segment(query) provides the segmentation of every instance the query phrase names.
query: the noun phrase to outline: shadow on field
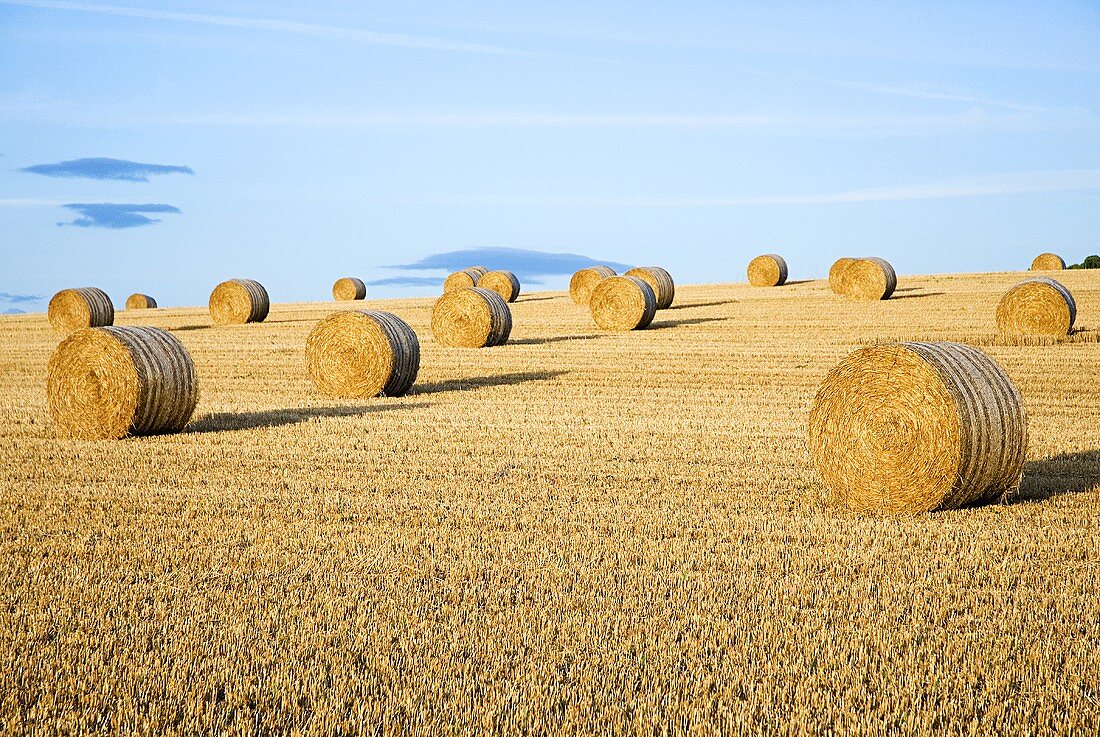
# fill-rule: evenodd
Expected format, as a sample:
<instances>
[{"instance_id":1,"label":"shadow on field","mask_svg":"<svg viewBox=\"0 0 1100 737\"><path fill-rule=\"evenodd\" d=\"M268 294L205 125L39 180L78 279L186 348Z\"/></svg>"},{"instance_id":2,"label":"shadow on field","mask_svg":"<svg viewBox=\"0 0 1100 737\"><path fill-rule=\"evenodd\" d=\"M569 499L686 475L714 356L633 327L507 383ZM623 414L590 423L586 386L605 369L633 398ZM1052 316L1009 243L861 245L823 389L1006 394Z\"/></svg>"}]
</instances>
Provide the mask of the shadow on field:
<instances>
[{"instance_id":1,"label":"shadow on field","mask_svg":"<svg viewBox=\"0 0 1100 737\"><path fill-rule=\"evenodd\" d=\"M900 300L901 299L922 298L926 297L939 296L945 294L944 292L925 292L920 294L907 294L897 295L899 294L892 295L890 299Z\"/></svg>"},{"instance_id":2,"label":"shadow on field","mask_svg":"<svg viewBox=\"0 0 1100 737\"><path fill-rule=\"evenodd\" d=\"M586 334L582 335L575 335L555 336L543 338L530 338L511 340L508 341L509 344L520 345L537 345L568 341L597 339L604 336L597 334Z\"/></svg>"},{"instance_id":3,"label":"shadow on field","mask_svg":"<svg viewBox=\"0 0 1100 737\"><path fill-rule=\"evenodd\" d=\"M1024 476L1019 493L1012 503L1046 500L1057 495L1080 493L1100 487L1100 449L1073 453L1066 453L1026 464Z\"/></svg>"},{"instance_id":4,"label":"shadow on field","mask_svg":"<svg viewBox=\"0 0 1100 737\"><path fill-rule=\"evenodd\" d=\"M521 298L517 299L517 303L543 301L557 299L557 297L551 296L545 296L543 297L533 297Z\"/></svg>"},{"instance_id":5,"label":"shadow on field","mask_svg":"<svg viewBox=\"0 0 1100 737\"><path fill-rule=\"evenodd\" d=\"M185 325L179 327L167 328L168 332L187 331L192 331L197 330L208 329L214 327L213 325Z\"/></svg>"},{"instance_id":6,"label":"shadow on field","mask_svg":"<svg viewBox=\"0 0 1100 737\"><path fill-rule=\"evenodd\" d=\"M440 392L473 390L486 387L519 384L534 381L542 381L552 379L567 373L567 371L535 371L505 374L493 376L462 378L429 383L415 384L410 391L409 395L427 394Z\"/></svg>"},{"instance_id":7,"label":"shadow on field","mask_svg":"<svg viewBox=\"0 0 1100 737\"><path fill-rule=\"evenodd\" d=\"M244 430L266 427L274 427L304 422L319 417L339 417L358 416L395 410L428 407L428 403L416 403L358 406L334 406L289 408L251 412L235 412L214 413L188 425L185 433L205 433Z\"/></svg>"},{"instance_id":8,"label":"shadow on field","mask_svg":"<svg viewBox=\"0 0 1100 737\"><path fill-rule=\"evenodd\" d=\"M269 324L290 323L316 322L319 318L301 318L299 319L282 319L276 320L267 319L262 322Z\"/></svg>"},{"instance_id":9,"label":"shadow on field","mask_svg":"<svg viewBox=\"0 0 1100 737\"><path fill-rule=\"evenodd\" d=\"M812 283L819 280L809 279L804 279L800 280L789 280L785 282L782 286L791 286L803 284L807 284Z\"/></svg>"},{"instance_id":10,"label":"shadow on field","mask_svg":"<svg viewBox=\"0 0 1100 737\"><path fill-rule=\"evenodd\" d=\"M723 322L733 319L729 317L702 317L700 318L692 318L677 320L669 320L651 323L648 329L653 330L663 329L686 325L698 324L714 322Z\"/></svg>"},{"instance_id":11,"label":"shadow on field","mask_svg":"<svg viewBox=\"0 0 1100 737\"><path fill-rule=\"evenodd\" d=\"M740 300L734 299L729 299L725 300L679 304L675 304L668 307L667 310L674 310L703 307L724 305L725 304L736 303Z\"/></svg>"}]
</instances>

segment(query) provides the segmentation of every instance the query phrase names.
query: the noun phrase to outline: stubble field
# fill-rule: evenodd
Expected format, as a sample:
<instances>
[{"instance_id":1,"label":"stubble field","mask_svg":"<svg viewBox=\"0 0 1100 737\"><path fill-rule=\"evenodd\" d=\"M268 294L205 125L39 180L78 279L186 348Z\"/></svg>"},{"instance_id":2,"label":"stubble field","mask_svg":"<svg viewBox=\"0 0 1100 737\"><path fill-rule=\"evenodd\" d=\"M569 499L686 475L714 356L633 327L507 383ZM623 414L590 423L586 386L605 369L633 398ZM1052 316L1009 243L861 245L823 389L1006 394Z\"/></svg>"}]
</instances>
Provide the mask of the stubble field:
<instances>
[{"instance_id":1,"label":"stubble field","mask_svg":"<svg viewBox=\"0 0 1100 737\"><path fill-rule=\"evenodd\" d=\"M360 732L461 733L468 731L837 734L1096 734L1100 718L1100 273L1066 271L1057 276L1078 298L1080 332L1062 344L1010 345L995 336L996 300L1024 274L901 277L896 299L849 304L818 280L769 289L732 285L682 287L648 331L605 335L562 292L521 295L509 344L482 350L444 348L429 333L431 299L364 303L399 314L417 330L424 351L418 380L408 397L339 402L316 394L305 370L304 340L316 320L350 303L275 304L264 324L214 328L204 308L119 312L116 322L170 328L196 360L202 398L187 433L110 442L77 442L55 437L44 400L46 362L58 340L42 315L0 318L0 730L234 734L291 730L319 734ZM993 356L1016 382L1029 414L1028 465L1020 495L1011 502L887 521L828 508L804 443L813 393L830 368L857 346L898 338L971 341Z\"/></svg>"}]
</instances>

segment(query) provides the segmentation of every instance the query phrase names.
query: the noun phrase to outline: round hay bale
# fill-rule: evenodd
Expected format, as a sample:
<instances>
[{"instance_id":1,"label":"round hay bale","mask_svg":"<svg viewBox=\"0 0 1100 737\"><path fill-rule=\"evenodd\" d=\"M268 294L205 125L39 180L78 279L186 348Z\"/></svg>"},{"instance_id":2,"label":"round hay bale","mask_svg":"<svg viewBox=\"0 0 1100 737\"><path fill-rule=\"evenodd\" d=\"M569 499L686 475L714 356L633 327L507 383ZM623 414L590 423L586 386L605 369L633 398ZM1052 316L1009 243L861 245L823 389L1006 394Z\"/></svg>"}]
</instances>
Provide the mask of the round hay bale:
<instances>
[{"instance_id":1,"label":"round hay bale","mask_svg":"<svg viewBox=\"0 0 1100 737\"><path fill-rule=\"evenodd\" d=\"M478 279L483 276L489 272L489 268L482 266L474 266L467 269L478 273Z\"/></svg>"},{"instance_id":2,"label":"round hay bale","mask_svg":"<svg viewBox=\"0 0 1100 737\"><path fill-rule=\"evenodd\" d=\"M858 511L885 514L914 514L937 509L948 509L1007 495L1018 487L1022 475L1027 439L1026 414L1019 393L1003 370L992 359L973 347L949 342L915 342L869 347L853 352L829 373L816 395L809 420L809 447L818 471L831 492L833 501Z\"/></svg>"},{"instance_id":3,"label":"round hay bale","mask_svg":"<svg viewBox=\"0 0 1100 737\"><path fill-rule=\"evenodd\" d=\"M420 347L416 334L406 322L391 313L378 311L346 311L335 313L318 322L307 338L306 353L308 371L317 389L328 397L367 398L377 396L403 396L414 383L420 365Z\"/></svg>"},{"instance_id":4,"label":"round hay bale","mask_svg":"<svg viewBox=\"0 0 1100 737\"><path fill-rule=\"evenodd\" d=\"M157 308L157 303L155 299L147 295L139 293L136 293L129 296L126 301L125 306L126 310L149 309L153 309Z\"/></svg>"},{"instance_id":5,"label":"round hay bale","mask_svg":"<svg viewBox=\"0 0 1100 737\"><path fill-rule=\"evenodd\" d=\"M748 282L753 286L772 287L784 285L788 277L788 269L785 260L777 254L764 254L751 260L747 269Z\"/></svg>"},{"instance_id":6,"label":"round hay bale","mask_svg":"<svg viewBox=\"0 0 1100 737\"><path fill-rule=\"evenodd\" d=\"M656 311L656 297L651 286L640 278L632 276L615 276L602 280L593 292L589 304L593 319L601 329L615 331L625 331L645 328L651 323Z\"/></svg>"},{"instance_id":7,"label":"round hay bale","mask_svg":"<svg viewBox=\"0 0 1100 737\"><path fill-rule=\"evenodd\" d=\"M834 262L830 269L828 277L829 285L831 289L835 294L843 296L842 288L843 286L843 276L848 267L858 259L847 257L843 257Z\"/></svg>"},{"instance_id":8,"label":"round hay bale","mask_svg":"<svg viewBox=\"0 0 1100 737\"><path fill-rule=\"evenodd\" d=\"M886 300L893 294L897 284L896 273L890 264L882 258L869 257L856 259L841 270L838 279L840 294L854 300Z\"/></svg>"},{"instance_id":9,"label":"round hay bale","mask_svg":"<svg viewBox=\"0 0 1100 737\"><path fill-rule=\"evenodd\" d=\"M47 375L47 402L52 418L62 435L82 439L116 439L129 435L142 435L178 432L185 427L193 412L198 398L198 383L192 358L178 339L165 330L149 327L102 327L78 330L60 344L49 360Z\"/></svg>"},{"instance_id":10,"label":"round hay bale","mask_svg":"<svg viewBox=\"0 0 1100 737\"><path fill-rule=\"evenodd\" d=\"M443 288L444 294L454 291L476 287L481 277L487 272L479 267L471 267L451 274L446 277Z\"/></svg>"},{"instance_id":11,"label":"round hay bale","mask_svg":"<svg viewBox=\"0 0 1100 737\"><path fill-rule=\"evenodd\" d=\"M1047 252L1041 254L1034 259L1029 270L1035 271L1042 270L1062 270L1066 269L1066 264L1064 260L1056 254Z\"/></svg>"},{"instance_id":12,"label":"round hay bale","mask_svg":"<svg viewBox=\"0 0 1100 737\"><path fill-rule=\"evenodd\" d=\"M508 305L500 295L490 290L478 288L470 288L446 293L438 299L433 307L431 325L436 340L443 345L454 347L489 347L505 344L512 328L512 318Z\"/></svg>"},{"instance_id":13,"label":"round hay bale","mask_svg":"<svg viewBox=\"0 0 1100 737\"><path fill-rule=\"evenodd\" d=\"M1037 277L1028 279L1018 284L1003 295L996 310L996 322L1001 333L1013 336L1041 335L1064 336L1068 334L1076 319L1076 305L1073 296L1064 285L1048 277Z\"/></svg>"},{"instance_id":14,"label":"round hay bale","mask_svg":"<svg viewBox=\"0 0 1100 737\"><path fill-rule=\"evenodd\" d=\"M520 293L521 285L514 273L510 271L499 270L489 272L479 278L478 287L493 291L500 295L505 301L510 303L515 302Z\"/></svg>"},{"instance_id":15,"label":"round hay bale","mask_svg":"<svg viewBox=\"0 0 1100 737\"><path fill-rule=\"evenodd\" d=\"M240 324L263 321L269 315L270 301L267 291L259 282L249 279L232 279L221 283L213 291L209 299L209 308L213 321L217 324Z\"/></svg>"},{"instance_id":16,"label":"round hay bale","mask_svg":"<svg viewBox=\"0 0 1100 737\"><path fill-rule=\"evenodd\" d=\"M666 309L672 305L675 294L674 282L668 271L660 267L638 267L628 270L625 275L640 278L650 286L655 296L657 309Z\"/></svg>"},{"instance_id":17,"label":"round hay bale","mask_svg":"<svg viewBox=\"0 0 1100 737\"><path fill-rule=\"evenodd\" d=\"M615 276L616 272L608 266L599 265L578 270L571 278L569 288L570 297L574 303L587 305L596 286L605 279Z\"/></svg>"},{"instance_id":18,"label":"round hay bale","mask_svg":"<svg viewBox=\"0 0 1100 737\"><path fill-rule=\"evenodd\" d=\"M337 280L333 285L332 292L334 299L338 301L346 301L365 300L367 289L365 283L360 279L352 277L345 277Z\"/></svg>"},{"instance_id":19,"label":"round hay bale","mask_svg":"<svg viewBox=\"0 0 1100 737\"><path fill-rule=\"evenodd\" d=\"M66 289L55 294L51 299L48 306L48 320L55 331L64 336L82 328L97 327L112 325L114 318L114 307L108 295L102 290L93 287Z\"/></svg>"}]
</instances>

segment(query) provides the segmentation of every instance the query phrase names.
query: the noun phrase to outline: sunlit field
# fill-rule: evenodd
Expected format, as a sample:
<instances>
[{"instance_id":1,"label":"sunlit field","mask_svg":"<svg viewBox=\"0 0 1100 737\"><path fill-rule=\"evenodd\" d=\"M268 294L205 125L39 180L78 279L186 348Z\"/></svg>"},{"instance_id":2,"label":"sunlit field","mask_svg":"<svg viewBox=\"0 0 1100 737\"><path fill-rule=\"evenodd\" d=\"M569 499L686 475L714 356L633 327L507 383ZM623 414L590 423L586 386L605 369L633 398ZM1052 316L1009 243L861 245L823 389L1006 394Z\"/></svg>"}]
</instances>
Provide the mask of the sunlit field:
<instances>
[{"instance_id":1,"label":"sunlit field","mask_svg":"<svg viewBox=\"0 0 1100 737\"><path fill-rule=\"evenodd\" d=\"M993 317L999 297L1024 273L901 277L894 299L852 303L834 296L822 280L769 289L737 285L683 286L647 330L604 334L563 292L526 293L511 307L515 327L507 345L480 350L440 347L429 331L431 299L279 304L264 324L214 326L205 308L118 311L115 324L168 327L191 352L200 377L200 403L186 433L86 443L57 438L45 405L46 363L58 340L43 315L0 317L0 730L239 734L258 731L456 733L471 731L837 734L1096 734L1100 717L1100 271L1057 274L1078 300L1077 331L1064 341L1011 341L998 337ZM806 449L806 423L814 393L829 369L856 347L896 339L955 340L978 345L1004 367L1022 394L1029 417L1028 463L1019 496L1001 503L898 519L859 516L830 507ZM423 352L419 377L407 397L340 402L317 394L305 370L304 345L311 327L332 310L363 308L390 310L415 327Z\"/></svg>"}]
</instances>

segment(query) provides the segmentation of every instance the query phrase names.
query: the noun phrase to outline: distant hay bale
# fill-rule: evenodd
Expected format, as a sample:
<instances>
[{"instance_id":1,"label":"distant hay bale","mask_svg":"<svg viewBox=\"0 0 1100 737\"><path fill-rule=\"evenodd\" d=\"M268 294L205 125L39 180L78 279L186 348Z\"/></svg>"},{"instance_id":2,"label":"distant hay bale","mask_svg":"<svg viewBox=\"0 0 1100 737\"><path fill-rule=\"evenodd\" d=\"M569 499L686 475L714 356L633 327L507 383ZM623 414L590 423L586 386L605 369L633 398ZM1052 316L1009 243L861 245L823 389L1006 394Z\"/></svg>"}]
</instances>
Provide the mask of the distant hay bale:
<instances>
[{"instance_id":1,"label":"distant hay bale","mask_svg":"<svg viewBox=\"0 0 1100 737\"><path fill-rule=\"evenodd\" d=\"M857 511L884 514L914 514L937 509L949 509L1010 494L1017 488L1022 476L1027 439L1026 416L1020 395L1005 372L990 358L974 347L948 342L913 342L868 347L853 352L829 373L817 393L809 419L809 447L817 469L835 501Z\"/></svg>"},{"instance_id":2,"label":"distant hay bale","mask_svg":"<svg viewBox=\"0 0 1100 737\"><path fill-rule=\"evenodd\" d=\"M165 330L149 327L102 327L78 330L60 344L49 360L47 374L47 402L52 418L62 435L82 439L116 439L129 435L142 435L178 432L185 427L193 412L198 398L198 385L193 360L179 340Z\"/></svg>"},{"instance_id":3,"label":"distant hay bale","mask_svg":"<svg viewBox=\"0 0 1100 737\"><path fill-rule=\"evenodd\" d=\"M1029 270L1035 271L1044 270L1062 270L1066 269L1066 264L1064 260L1056 254L1047 252L1041 254L1034 259Z\"/></svg>"},{"instance_id":4,"label":"distant hay bale","mask_svg":"<svg viewBox=\"0 0 1100 737\"><path fill-rule=\"evenodd\" d=\"M601 329L615 331L626 331L646 328L651 322L656 312L656 297L650 285L639 277L629 276L615 276L602 280L593 291L589 305L594 320Z\"/></svg>"},{"instance_id":5,"label":"distant hay bale","mask_svg":"<svg viewBox=\"0 0 1100 737\"><path fill-rule=\"evenodd\" d=\"M1076 320L1076 304L1072 295L1064 285L1048 277L1035 277L1023 281L1004 294L996 309L996 322L1001 333L1010 336L1066 336Z\"/></svg>"},{"instance_id":6,"label":"distant hay bale","mask_svg":"<svg viewBox=\"0 0 1100 737\"><path fill-rule=\"evenodd\" d=\"M515 302L520 293L521 285L514 273L510 271L498 270L491 271L480 277L478 287L491 290L497 293L507 302Z\"/></svg>"},{"instance_id":7,"label":"distant hay bale","mask_svg":"<svg viewBox=\"0 0 1100 737\"><path fill-rule=\"evenodd\" d=\"M157 308L157 303L155 299L147 295L139 293L136 293L129 296L126 301L125 306L126 310L149 309L153 309Z\"/></svg>"},{"instance_id":8,"label":"distant hay bale","mask_svg":"<svg viewBox=\"0 0 1100 737\"><path fill-rule=\"evenodd\" d=\"M785 260L777 254L764 254L751 260L747 269L748 282L753 286L771 287L784 285L788 277L788 269Z\"/></svg>"},{"instance_id":9,"label":"distant hay bale","mask_svg":"<svg viewBox=\"0 0 1100 737\"><path fill-rule=\"evenodd\" d=\"M480 267L471 267L453 273L447 276L444 283L443 290L445 294L449 292L472 288L477 286L480 279L488 271Z\"/></svg>"},{"instance_id":10,"label":"distant hay bale","mask_svg":"<svg viewBox=\"0 0 1100 737\"><path fill-rule=\"evenodd\" d=\"M627 271L625 275L641 279L649 285L654 293L657 309L666 309L672 305L675 294L675 288L673 280L668 271L660 267L637 267Z\"/></svg>"},{"instance_id":11,"label":"distant hay bale","mask_svg":"<svg viewBox=\"0 0 1100 737\"><path fill-rule=\"evenodd\" d=\"M574 303L587 305L596 286L605 279L615 276L616 272L608 266L599 265L578 270L571 278L569 288L570 297Z\"/></svg>"},{"instance_id":12,"label":"distant hay bale","mask_svg":"<svg viewBox=\"0 0 1100 737\"><path fill-rule=\"evenodd\" d=\"M500 295L493 291L479 288L470 288L446 293L436 301L432 311L431 327L436 340L443 345L454 347L488 347L501 345L507 341L512 327L512 318L508 305Z\"/></svg>"},{"instance_id":13,"label":"distant hay bale","mask_svg":"<svg viewBox=\"0 0 1100 737\"><path fill-rule=\"evenodd\" d=\"M352 301L365 299L367 290L365 283L360 279L352 277L344 277L337 280L333 285L332 292L334 299L338 301Z\"/></svg>"},{"instance_id":14,"label":"distant hay bale","mask_svg":"<svg viewBox=\"0 0 1100 737\"><path fill-rule=\"evenodd\" d=\"M52 297L48 306L48 320L55 331L64 336L82 328L109 326L113 324L114 316L114 307L109 297L103 290L92 287L61 290Z\"/></svg>"},{"instance_id":15,"label":"distant hay bale","mask_svg":"<svg viewBox=\"0 0 1100 737\"><path fill-rule=\"evenodd\" d=\"M209 308L213 321L218 325L261 322L268 316L270 305L268 293L259 282L249 279L233 279L220 283L213 291L209 299Z\"/></svg>"},{"instance_id":16,"label":"distant hay bale","mask_svg":"<svg viewBox=\"0 0 1100 737\"><path fill-rule=\"evenodd\" d=\"M838 277L839 293L852 300L884 300L889 298L896 288L897 280L895 271L888 262L881 258L870 257L854 259L840 270Z\"/></svg>"},{"instance_id":17,"label":"distant hay bale","mask_svg":"<svg viewBox=\"0 0 1100 737\"><path fill-rule=\"evenodd\" d=\"M830 269L828 277L829 285L831 289L835 294L843 296L842 287L843 289L843 276L848 267L858 259L847 257L842 257L834 262Z\"/></svg>"},{"instance_id":18,"label":"distant hay bale","mask_svg":"<svg viewBox=\"0 0 1100 737\"><path fill-rule=\"evenodd\" d=\"M319 321L307 338L306 353L308 371L317 389L328 397L367 398L377 396L403 396L414 383L420 365L420 348L416 334L408 324L392 313L377 311L345 311L335 313Z\"/></svg>"}]
</instances>

